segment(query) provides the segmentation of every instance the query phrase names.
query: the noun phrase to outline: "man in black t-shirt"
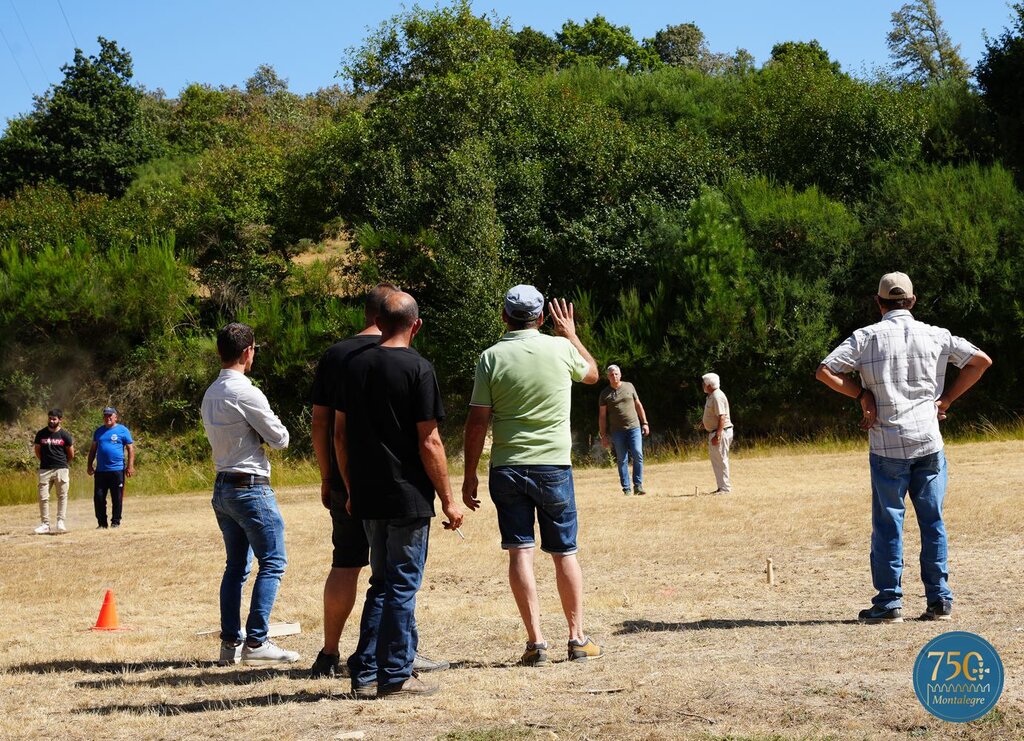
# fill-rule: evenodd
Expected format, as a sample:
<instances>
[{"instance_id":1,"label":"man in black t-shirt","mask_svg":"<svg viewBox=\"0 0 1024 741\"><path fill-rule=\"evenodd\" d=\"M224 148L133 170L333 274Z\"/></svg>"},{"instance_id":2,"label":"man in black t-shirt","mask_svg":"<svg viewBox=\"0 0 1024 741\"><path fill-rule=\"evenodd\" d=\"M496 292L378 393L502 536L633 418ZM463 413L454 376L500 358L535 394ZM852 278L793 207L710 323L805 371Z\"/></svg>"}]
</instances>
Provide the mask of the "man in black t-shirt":
<instances>
[{"instance_id":1,"label":"man in black t-shirt","mask_svg":"<svg viewBox=\"0 0 1024 741\"><path fill-rule=\"evenodd\" d=\"M360 696L431 695L438 687L421 682L413 666L418 638L415 628L415 599L421 583L436 489L448 522L444 523L446 530L460 527L463 515L452 496L444 448L437 427L444 414L433 366L409 346L422 325L416 302L408 293L394 292L385 297L376 323L382 334L380 344L349 357L335 400L334 444L340 471L348 487L351 514L363 520L370 547L371 578L362 614L359 645L348 661L354 694Z\"/></svg>"},{"instance_id":2,"label":"man in black t-shirt","mask_svg":"<svg viewBox=\"0 0 1024 741\"><path fill-rule=\"evenodd\" d=\"M63 533L67 532L66 523L67 503L70 479L69 466L74 457L73 437L61 427L63 414L62 409L50 409L48 413L48 426L36 433L34 440L34 453L39 461L38 484L40 515L41 523L33 531L38 534ZM49 499L51 486L56 486L58 498L58 509L56 527L51 529L49 515Z\"/></svg>"},{"instance_id":3,"label":"man in black t-shirt","mask_svg":"<svg viewBox=\"0 0 1024 741\"><path fill-rule=\"evenodd\" d=\"M325 351L319 362L310 392L312 411L312 441L321 476L321 501L331 514L333 551L331 569L325 582L323 595L324 615L323 627L324 644L309 672L312 679L342 675L339 642L346 623L355 604L360 570L369 563L369 548L362 521L352 517L346 509L348 494L338 469L333 444L334 404L336 389L341 385L348 360L368 348L378 344L381 333L375 324L384 298L399 289L391 283L380 283L368 293L364 308L364 328L357 335L337 342ZM413 669L422 672L449 669L448 661L434 661L417 653Z\"/></svg>"}]
</instances>

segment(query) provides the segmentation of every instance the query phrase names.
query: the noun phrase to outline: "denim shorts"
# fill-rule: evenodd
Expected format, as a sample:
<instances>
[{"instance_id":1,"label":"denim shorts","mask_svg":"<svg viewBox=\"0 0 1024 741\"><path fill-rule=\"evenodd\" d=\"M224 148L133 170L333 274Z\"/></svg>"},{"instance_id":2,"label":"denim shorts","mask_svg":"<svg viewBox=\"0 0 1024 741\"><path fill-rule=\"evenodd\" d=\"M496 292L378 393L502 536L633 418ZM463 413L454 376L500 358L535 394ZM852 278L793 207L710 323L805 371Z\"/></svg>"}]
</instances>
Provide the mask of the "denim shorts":
<instances>
[{"instance_id":1,"label":"denim shorts","mask_svg":"<svg viewBox=\"0 0 1024 741\"><path fill-rule=\"evenodd\" d=\"M535 547L534 520L540 525L541 548L544 552L561 555L570 555L577 552L578 523L571 466L540 465L536 466L500 466L491 468L489 478L489 491L496 508L503 550Z\"/></svg>"}]
</instances>

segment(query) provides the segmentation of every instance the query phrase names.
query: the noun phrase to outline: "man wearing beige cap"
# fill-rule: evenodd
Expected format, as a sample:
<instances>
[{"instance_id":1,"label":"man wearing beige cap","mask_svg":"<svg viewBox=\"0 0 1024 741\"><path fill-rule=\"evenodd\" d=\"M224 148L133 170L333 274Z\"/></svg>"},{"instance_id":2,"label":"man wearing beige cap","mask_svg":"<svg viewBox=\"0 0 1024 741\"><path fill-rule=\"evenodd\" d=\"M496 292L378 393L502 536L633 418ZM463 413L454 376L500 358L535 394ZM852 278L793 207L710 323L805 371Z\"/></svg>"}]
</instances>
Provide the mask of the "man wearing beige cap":
<instances>
[{"instance_id":1,"label":"man wearing beige cap","mask_svg":"<svg viewBox=\"0 0 1024 741\"><path fill-rule=\"evenodd\" d=\"M921 533L921 575L928 604L922 620L951 620L953 596L948 583L947 536L942 515L948 472L939 425L951 404L978 381L993 361L985 353L966 340L952 335L948 330L916 321L910 313L917 300L909 277L899 271L882 276L875 301L883 318L878 323L859 329L822 361L815 376L832 390L859 401L863 415L861 427L869 431L870 465L872 488L872 530L870 559L873 583L877 592L871 608L860 611L859 620L869 623L902 622L903 525L906 494L913 504ZM944 387L946 365L951 362L961 370L948 388ZM848 375L856 370L860 375L859 381Z\"/></svg>"}]
</instances>

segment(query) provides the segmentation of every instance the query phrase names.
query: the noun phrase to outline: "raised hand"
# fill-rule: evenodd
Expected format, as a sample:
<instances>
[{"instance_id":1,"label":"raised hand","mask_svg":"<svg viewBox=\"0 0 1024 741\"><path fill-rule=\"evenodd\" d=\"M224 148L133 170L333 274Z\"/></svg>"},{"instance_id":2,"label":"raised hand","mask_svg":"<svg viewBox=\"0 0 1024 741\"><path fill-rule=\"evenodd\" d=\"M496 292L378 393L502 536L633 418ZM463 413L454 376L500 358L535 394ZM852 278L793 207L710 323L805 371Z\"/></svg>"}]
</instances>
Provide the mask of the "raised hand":
<instances>
[{"instance_id":1,"label":"raised hand","mask_svg":"<svg viewBox=\"0 0 1024 741\"><path fill-rule=\"evenodd\" d=\"M554 334L567 338L575 337L576 333L574 319L574 309L572 303L567 303L565 299L553 299L549 304L549 311L552 317Z\"/></svg>"}]
</instances>

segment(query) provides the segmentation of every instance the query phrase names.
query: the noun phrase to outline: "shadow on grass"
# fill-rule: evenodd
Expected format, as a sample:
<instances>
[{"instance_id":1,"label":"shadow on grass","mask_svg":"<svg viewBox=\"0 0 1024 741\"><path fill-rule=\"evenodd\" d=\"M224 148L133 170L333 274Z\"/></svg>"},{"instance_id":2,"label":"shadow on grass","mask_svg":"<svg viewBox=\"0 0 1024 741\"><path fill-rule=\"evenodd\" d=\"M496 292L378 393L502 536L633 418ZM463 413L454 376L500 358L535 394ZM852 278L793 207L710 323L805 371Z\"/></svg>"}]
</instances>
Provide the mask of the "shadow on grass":
<instances>
[{"instance_id":1,"label":"shadow on grass","mask_svg":"<svg viewBox=\"0 0 1024 741\"><path fill-rule=\"evenodd\" d=\"M140 715L148 715L171 716L239 709L276 706L288 703L310 703L330 700L367 701L358 699L346 692L330 693L313 693L301 691L293 694L270 693L265 695L234 699L214 699L183 703L154 703L138 705L126 704L74 709L73 713L80 714L114 715L122 713Z\"/></svg>"},{"instance_id":2,"label":"shadow on grass","mask_svg":"<svg viewBox=\"0 0 1024 741\"><path fill-rule=\"evenodd\" d=\"M287 679L292 680L337 682L347 693L350 680L346 672L334 679L310 679L308 667L285 669L280 668L202 671L198 673L178 674L168 674L152 677L139 678L127 676L149 670L197 668L202 669L215 667L213 663L187 665L170 662L152 662L137 665L126 664L118 665L121 669L106 672L117 676L94 680L83 680L75 682L76 687L102 690L128 686L171 687L233 686L255 685L270 679ZM518 662L491 662L457 661L451 663L450 670L518 668ZM32 665L38 667L45 666L54 667L50 665ZM18 671L22 667L16 667L11 671ZM99 671L95 669L87 669L83 671Z\"/></svg>"},{"instance_id":3,"label":"shadow on grass","mask_svg":"<svg viewBox=\"0 0 1024 741\"><path fill-rule=\"evenodd\" d=\"M288 669L273 668L255 669L203 671L198 673L180 674L170 674L153 677L137 678L122 675L96 680L85 680L76 682L74 686L89 689L107 689L128 686L175 687L202 686L241 686L258 684L269 679L281 679L319 681L310 679L308 667ZM349 683L348 677L339 677L335 682L343 683L343 687L347 690Z\"/></svg>"},{"instance_id":4,"label":"shadow on grass","mask_svg":"<svg viewBox=\"0 0 1024 741\"><path fill-rule=\"evenodd\" d=\"M624 621L614 635L622 635L649 632L665 632L711 630L725 630L747 628L789 627L829 625L858 625L859 621L855 619L837 620L820 619L800 620L711 619L688 622L659 622L644 620L636 620Z\"/></svg>"},{"instance_id":5,"label":"shadow on grass","mask_svg":"<svg viewBox=\"0 0 1024 741\"><path fill-rule=\"evenodd\" d=\"M58 660L46 662L31 663L12 666L7 671L12 673L43 674L62 672L76 672L102 674L128 674L175 669L189 669L208 668L216 666L215 661L154 661L132 662L100 662L89 660Z\"/></svg>"}]
</instances>

